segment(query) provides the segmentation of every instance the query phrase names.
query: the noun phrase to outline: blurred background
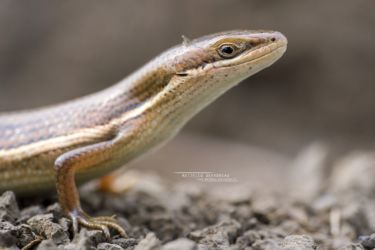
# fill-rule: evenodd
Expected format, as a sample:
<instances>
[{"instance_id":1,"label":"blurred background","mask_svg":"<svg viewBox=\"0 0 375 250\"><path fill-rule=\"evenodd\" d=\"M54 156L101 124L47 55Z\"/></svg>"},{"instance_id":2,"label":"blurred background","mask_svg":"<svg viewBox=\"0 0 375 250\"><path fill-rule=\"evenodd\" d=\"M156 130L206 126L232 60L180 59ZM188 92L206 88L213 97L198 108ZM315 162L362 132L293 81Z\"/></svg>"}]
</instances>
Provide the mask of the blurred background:
<instances>
[{"instance_id":1,"label":"blurred background","mask_svg":"<svg viewBox=\"0 0 375 250\"><path fill-rule=\"evenodd\" d=\"M283 58L271 67L250 78L229 92L194 118L174 142L160 153L168 163L174 155L177 164L181 162L179 157L198 154L217 159L227 157L228 162L235 158L240 163L254 158L248 154L260 156L258 149L275 152L277 165L281 165L282 157L293 156L309 143L323 141L344 149L361 148L373 148L375 140L375 86L374 82L375 50L375 2L366 0L303 1L223 0L198 0L180 1L170 0L148 1L26 1L2 0L0 6L0 111L5 111L37 107L67 100L100 90L117 82L169 47L181 42L181 35L194 38L211 33L233 29L268 29L281 31L289 38L289 47ZM262 159L267 162L271 159L267 153ZM242 145L246 150L239 149L234 145ZM219 145L220 150L212 145Z\"/></svg>"}]
</instances>

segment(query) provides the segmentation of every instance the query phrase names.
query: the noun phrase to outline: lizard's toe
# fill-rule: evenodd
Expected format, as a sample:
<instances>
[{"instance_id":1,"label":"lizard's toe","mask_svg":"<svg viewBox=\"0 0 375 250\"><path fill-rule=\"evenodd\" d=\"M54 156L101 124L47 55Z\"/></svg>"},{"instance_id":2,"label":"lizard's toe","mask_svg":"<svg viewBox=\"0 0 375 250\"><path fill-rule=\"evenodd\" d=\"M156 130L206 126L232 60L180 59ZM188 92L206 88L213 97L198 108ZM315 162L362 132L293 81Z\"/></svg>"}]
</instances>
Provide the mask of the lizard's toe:
<instances>
[{"instance_id":1,"label":"lizard's toe","mask_svg":"<svg viewBox=\"0 0 375 250\"><path fill-rule=\"evenodd\" d=\"M127 238L128 237L124 229L119 225L117 223L114 217L115 216L111 216L105 217L106 216L96 217L91 217L87 215L84 213L81 213L77 214L70 214L70 218L71 217L74 225L74 222L86 228L91 229L97 229L102 231L105 235L108 240L110 237L110 233L109 229L113 229L114 230L121 236L125 238ZM73 229L76 231L76 228Z\"/></svg>"},{"instance_id":2,"label":"lizard's toe","mask_svg":"<svg viewBox=\"0 0 375 250\"><path fill-rule=\"evenodd\" d=\"M106 228L111 228L117 232L120 235L125 238L127 238L128 237L124 229L117 223L115 218L112 216L104 217L106 216L102 216L100 217L95 217L91 218L93 223L102 225L108 227Z\"/></svg>"}]
</instances>

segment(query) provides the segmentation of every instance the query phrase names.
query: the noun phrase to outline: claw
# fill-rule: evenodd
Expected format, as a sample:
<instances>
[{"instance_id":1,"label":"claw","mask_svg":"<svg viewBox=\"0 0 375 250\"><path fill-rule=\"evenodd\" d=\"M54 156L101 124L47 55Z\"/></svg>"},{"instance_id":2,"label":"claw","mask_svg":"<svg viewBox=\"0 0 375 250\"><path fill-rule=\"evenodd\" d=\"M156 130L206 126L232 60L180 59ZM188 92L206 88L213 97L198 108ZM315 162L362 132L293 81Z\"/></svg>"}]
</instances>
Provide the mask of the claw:
<instances>
[{"instance_id":1,"label":"claw","mask_svg":"<svg viewBox=\"0 0 375 250\"><path fill-rule=\"evenodd\" d=\"M128 237L124 229L116 223L114 222L112 222L100 220L99 222L98 220L98 223L102 223L101 224L106 226L115 230L124 238L128 238Z\"/></svg>"},{"instance_id":2,"label":"claw","mask_svg":"<svg viewBox=\"0 0 375 250\"><path fill-rule=\"evenodd\" d=\"M110 239L110 233L109 228L111 228L115 230L121 236L125 238L127 238L128 237L124 229L119 225L117 223L114 216L115 215L106 217L106 216L95 217L91 217L86 214L83 212L79 213L72 213L71 212L70 217L72 220L73 227L74 233L78 233L78 224L89 229L97 229L102 231L107 239Z\"/></svg>"},{"instance_id":3,"label":"claw","mask_svg":"<svg viewBox=\"0 0 375 250\"><path fill-rule=\"evenodd\" d=\"M78 222L76 217L74 216L70 216L70 217L72 221L73 231L75 236L78 232Z\"/></svg>"}]
</instances>

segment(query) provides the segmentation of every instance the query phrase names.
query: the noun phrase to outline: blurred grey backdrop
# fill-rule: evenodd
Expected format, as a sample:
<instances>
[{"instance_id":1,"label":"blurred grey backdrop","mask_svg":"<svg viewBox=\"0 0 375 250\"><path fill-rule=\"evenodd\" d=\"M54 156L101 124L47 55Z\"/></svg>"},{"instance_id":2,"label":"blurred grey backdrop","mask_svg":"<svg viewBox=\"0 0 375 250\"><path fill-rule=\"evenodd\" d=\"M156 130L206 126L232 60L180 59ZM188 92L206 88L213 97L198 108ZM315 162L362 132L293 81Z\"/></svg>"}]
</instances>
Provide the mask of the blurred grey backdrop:
<instances>
[{"instance_id":1,"label":"blurred grey backdrop","mask_svg":"<svg viewBox=\"0 0 375 250\"><path fill-rule=\"evenodd\" d=\"M100 0L80 1L31 1L1 0L0 8L0 111L31 108L63 101L102 89L120 80L164 50L180 42L182 34L192 38L219 31L234 29L271 29L283 32L289 38L289 48L284 57L272 67L248 79L201 113L189 123L185 130L262 146L289 153L312 141L323 140L350 147L354 145L373 146L375 139L375 72L375 2L368 0L269 1L259 0L191 0L187 1L167 0L152 1L140 0L104 1Z\"/></svg>"}]
</instances>

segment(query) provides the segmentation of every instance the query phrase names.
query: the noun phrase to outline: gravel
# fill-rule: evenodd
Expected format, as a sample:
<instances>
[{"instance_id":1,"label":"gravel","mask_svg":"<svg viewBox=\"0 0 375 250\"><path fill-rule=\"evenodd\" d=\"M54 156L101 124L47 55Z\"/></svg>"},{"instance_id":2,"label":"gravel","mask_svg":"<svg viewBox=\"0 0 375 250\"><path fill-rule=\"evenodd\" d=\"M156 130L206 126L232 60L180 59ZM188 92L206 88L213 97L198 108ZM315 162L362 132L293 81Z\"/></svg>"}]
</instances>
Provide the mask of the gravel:
<instances>
[{"instance_id":1,"label":"gravel","mask_svg":"<svg viewBox=\"0 0 375 250\"><path fill-rule=\"evenodd\" d=\"M293 172L290 179L290 189L296 189L305 182L308 186L294 192L281 191L267 192L267 185L262 189L252 189L243 183L216 185L205 185L195 182L171 183L154 174L143 173L147 182L141 181L125 193L117 196L104 194L97 190L93 183L81 188L82 204L90 215L109 215L116 214L119 222L127 231L129 238L122 238L113 232L112 239L106 239L101 231L82 228L78 234L74 235L71 228L71 222L63 216L54 196L43 198L16 198L13 192L9 191L0 195L0 249L32 249L45 250L50 249L71 250L75 249L126 250L212 250L263 250L270 249L275 250L370 249L375 248L375 210L374 183L366 183L375 179L375 171L371 169L375 162L371 152L350 153L329 162L325 160L326 155L325 148L315 145L304 150L290 165ZM296 178L297 165L299 178Z\"/></svg>"}]
</instances>

